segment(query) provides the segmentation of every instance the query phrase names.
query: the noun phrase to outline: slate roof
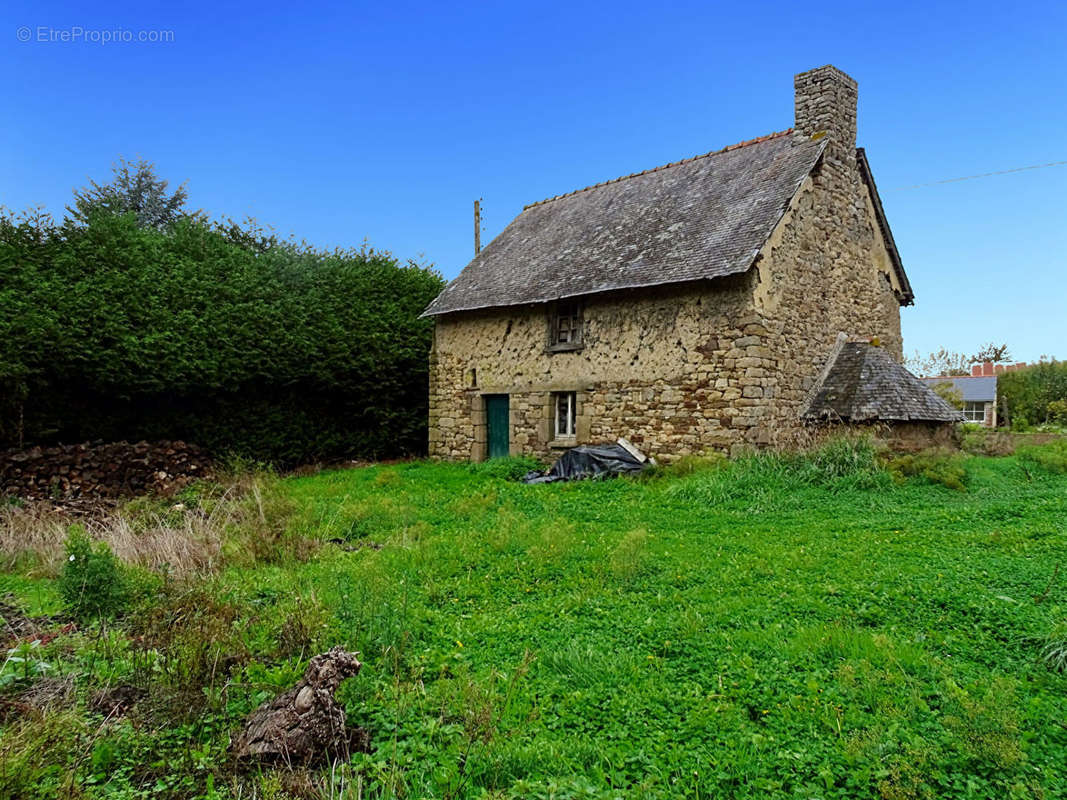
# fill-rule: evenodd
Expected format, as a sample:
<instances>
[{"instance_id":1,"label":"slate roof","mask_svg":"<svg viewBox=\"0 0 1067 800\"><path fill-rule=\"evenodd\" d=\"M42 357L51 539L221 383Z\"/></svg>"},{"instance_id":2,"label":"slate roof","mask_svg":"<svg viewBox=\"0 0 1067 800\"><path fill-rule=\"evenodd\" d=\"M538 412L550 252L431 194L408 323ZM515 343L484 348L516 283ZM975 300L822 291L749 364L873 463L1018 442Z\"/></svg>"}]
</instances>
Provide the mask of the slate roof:
<instances>
[{"instance_id":1,"label":"slate roof","mask_svg":"<svg viewBox=\"0 0 1067 800\"><path fill-rule=\"evenodd\" d=\"M996 398L996 390L997 380L996 376L955 376L953 377L942 377L922 378L923 382L930 386L942 383L951 383L956 390L960 392L965 402L994 402Z\"/></svg>"},{"instance_id":2,"label":"slate roof","mask_svg":"<svg viewBox=\"0 0 1067 800\"><path fill-rule=\"evenodd\" d=\"M786 210L788 204L821 155L826 140L811 141L785 131L528 205L427 308L423 316L484 308L546 302L598 292L723 277L747 271Z\"/></svg>"},{"instance_id":3,"label":"slate roof","mask_svg":"<svg viewBox=\"0 0 1067 800\"><path fill-rule=\"evenodd\" d=\"M815 389L803 419L814 421L871 422L876 421L916 421L949 422L962 420L962 413L952 407L921 380L900 365L881 347L865 343L840 341L831 356L829 363Z\"/></svg>"}]
</instances>

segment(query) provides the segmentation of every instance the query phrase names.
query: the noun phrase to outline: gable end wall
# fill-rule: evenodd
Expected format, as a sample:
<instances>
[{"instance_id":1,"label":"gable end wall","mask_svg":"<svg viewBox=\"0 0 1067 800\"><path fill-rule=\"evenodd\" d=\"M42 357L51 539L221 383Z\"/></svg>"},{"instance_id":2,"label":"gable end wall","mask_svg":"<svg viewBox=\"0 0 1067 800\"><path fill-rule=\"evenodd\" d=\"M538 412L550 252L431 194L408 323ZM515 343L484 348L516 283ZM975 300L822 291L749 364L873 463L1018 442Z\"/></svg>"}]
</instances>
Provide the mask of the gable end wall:
<instances>
[{"instance_id":1,"label":"gable end wall","mask_svg":"<svg viewBox=\"0 0 1067 800\"><path fill-rule=\"evenodd\" d=\"M782 391L767 412L773 428L769 437L774 444L788 445L806 437L808 431L799 419L810 393L841 332L851 340L868 341L876 338L898 362L902 357L899 287L867 190L854 165L822 163L800 189L780 225L764 247L757 266L756 310L765 318Z\"/></svg>"}]
</instances>

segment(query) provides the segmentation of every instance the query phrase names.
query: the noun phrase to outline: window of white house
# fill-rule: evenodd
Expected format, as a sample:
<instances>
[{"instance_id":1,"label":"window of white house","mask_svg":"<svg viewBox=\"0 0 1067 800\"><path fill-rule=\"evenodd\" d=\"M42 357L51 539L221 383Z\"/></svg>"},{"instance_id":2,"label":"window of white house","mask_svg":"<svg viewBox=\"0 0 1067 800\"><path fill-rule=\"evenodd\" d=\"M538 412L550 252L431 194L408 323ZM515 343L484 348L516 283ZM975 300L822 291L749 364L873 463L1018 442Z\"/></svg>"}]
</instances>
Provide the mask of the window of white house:
<instances>
[{"instance_id":1,"label":"window of white house","mask_svg":"<svg viewBox=\"0 0 1067 800\"><path fill-rule=\"evenodd\" d=\"M582 326L583 322L582 307L579 301L560 301L554 308L549 318L549 348L553 350L576 350L582 348Z\"/></svg>"},{"instance_id":2,"label":"window of white house","mask_svg":"<svg viewBox=\"0 0 1067 800\"><path fill-rule=\"evenodd\" d=\"M963 412L965 421L981 423L985 422L985 401L980 401L976 402L972 401L967 401L964 405Z\"/></svg>"},{"instance_id":3,"label":"window of white house","mask_svg":"<svg viewBox=\"0 0 1067 800\"><path fill-rule=\"evenodd\" d=\"M572 392L554 393L554 434L556 439L574 438L576 434L575 420L576 412L576 393Z\"/></svg>"}]
</instances>

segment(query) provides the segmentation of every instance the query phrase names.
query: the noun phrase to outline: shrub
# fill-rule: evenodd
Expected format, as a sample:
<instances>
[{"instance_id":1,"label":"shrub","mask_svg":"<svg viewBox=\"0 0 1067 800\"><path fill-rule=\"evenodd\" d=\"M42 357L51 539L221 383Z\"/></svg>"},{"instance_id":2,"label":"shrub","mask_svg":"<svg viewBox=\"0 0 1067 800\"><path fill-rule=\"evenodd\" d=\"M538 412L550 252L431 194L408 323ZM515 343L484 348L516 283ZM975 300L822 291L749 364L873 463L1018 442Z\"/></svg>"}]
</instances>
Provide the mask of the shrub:
<instances>
[{"instance_id":1,"label":"shrub","mask_svg":"<svg viewBox=\"0 0 1067 800\"><path fill-rule=\"evenodd\" d=\"M1004 373L998 377L997 389L1001 404L1001 414L1014 429L1024 430L1027 425L1047 422L1060 406L1049 407L1052 403L1062 402L1067 396L1067 361L1044 361L1019 370Z\"/></svg>"},{"instance_id":2,"label":"shrub","mask_svg":"<svg viewBox=\"0 0 1067 800\"><path fill-rule=\"evenodd\" d=\"M85 225L35 226L0 217L0 445L57 441L163 439L194 441L218 454L229 452L282 465L355 456L370 458L419 452L425 447L427 359L433 323L418 316L444 284L437 272L372 249L326 252L279 240L253 241L237 232L188 218L166 230L139 227L132 215L97 213Z\"/></svg>"},{"instance_id":3,"label":"shrub","mask_svg":"<svg viewBox=\"0 0 1067 800\"><path fill-rule=\"evenodd\" d=\"M973 455L994 456L1005 456L1013 454L1015 450L1015 441L1012 435L1001 431L988 429L978 425L963 425L960 447L963 452Z\"/></svg>"},{"instance_id":4,"label":"shrub","mask_svg":"<svg viewBox=\"0 0 1067 800\"><path fill-rule=\"evenodd\" d=\"M1052 422L1061 425L1067 425L1067 396L1065 398L1049 402L1047 409L1048 419Z\"/></svg>"},{"instance_id":5,"label":"shrub","mask_svg":"<svg viewBox=\"0 0 1067 800\"><path fill-rule=\"evenodd\" d=\"M954 408L961 410L964 408L964 399L961 391L957 389L951 381L947 381L934 384L931 389Z\"/></svg>"},{"instance_id":6,"label":"shrub","mask_svg":"<svg viewBox=\"0 0 1067 800\"><path fill-rule=\"evenodd\" d=\"M1033 445L1018 448L1017 454L1022 461L1041 467L1048 471L1056 473L1067 473L1067 438L1054 440L1042 445Z\"/></svg>"},{"instance_id":7,"label":"shrub","mask_svg":"<svg viewBox=\"0 0 1067 800\"><path fill-rule=\"evenodd\" d=\"M918 478L932 484L939 484L957 491L966 491L965 482L967 478L964 455L955 452L935 449L916 454L901 455L890 460L888 465L890 473L898 482L903 482L909 478Z\"/></svg>"},{"instance_id":8,"label":"shrub","mask_svg":"<svg viewBox=\"0 0 1067 800\"><path fill-rule=\"evenodd\" d=\"M59 580L59 589L68 613L80 620L115 616L125 607L127 600L127 588L124 574L117 559L105 543L94 544L82 526L72 526L66 545L67 560Z\"/></svg>"}]
</instances>

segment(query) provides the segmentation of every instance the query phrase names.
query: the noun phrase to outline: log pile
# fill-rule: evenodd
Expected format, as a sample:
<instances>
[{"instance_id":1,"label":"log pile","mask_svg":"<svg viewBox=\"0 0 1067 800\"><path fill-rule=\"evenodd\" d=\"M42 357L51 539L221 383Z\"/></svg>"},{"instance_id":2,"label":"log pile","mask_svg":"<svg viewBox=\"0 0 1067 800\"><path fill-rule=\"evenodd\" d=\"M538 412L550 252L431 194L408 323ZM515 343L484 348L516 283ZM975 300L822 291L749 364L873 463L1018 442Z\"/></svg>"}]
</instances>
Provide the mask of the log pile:
<instances>
[{"instance_id":1,"label":"log pile","mask_svg":"<svg viewBox=\"0 0 1067 800\"><path fill-rule=\"evenodd\" d=\"M60 503L83 500L98 500L149 494L170 495L192 482L210 475L211 462L198 446L179 441L169 441L128 443L123 441L112 443L95 442L0 452L0 496L15 497L30 501L49 501Z\"/></svg>"}]
</instances>

